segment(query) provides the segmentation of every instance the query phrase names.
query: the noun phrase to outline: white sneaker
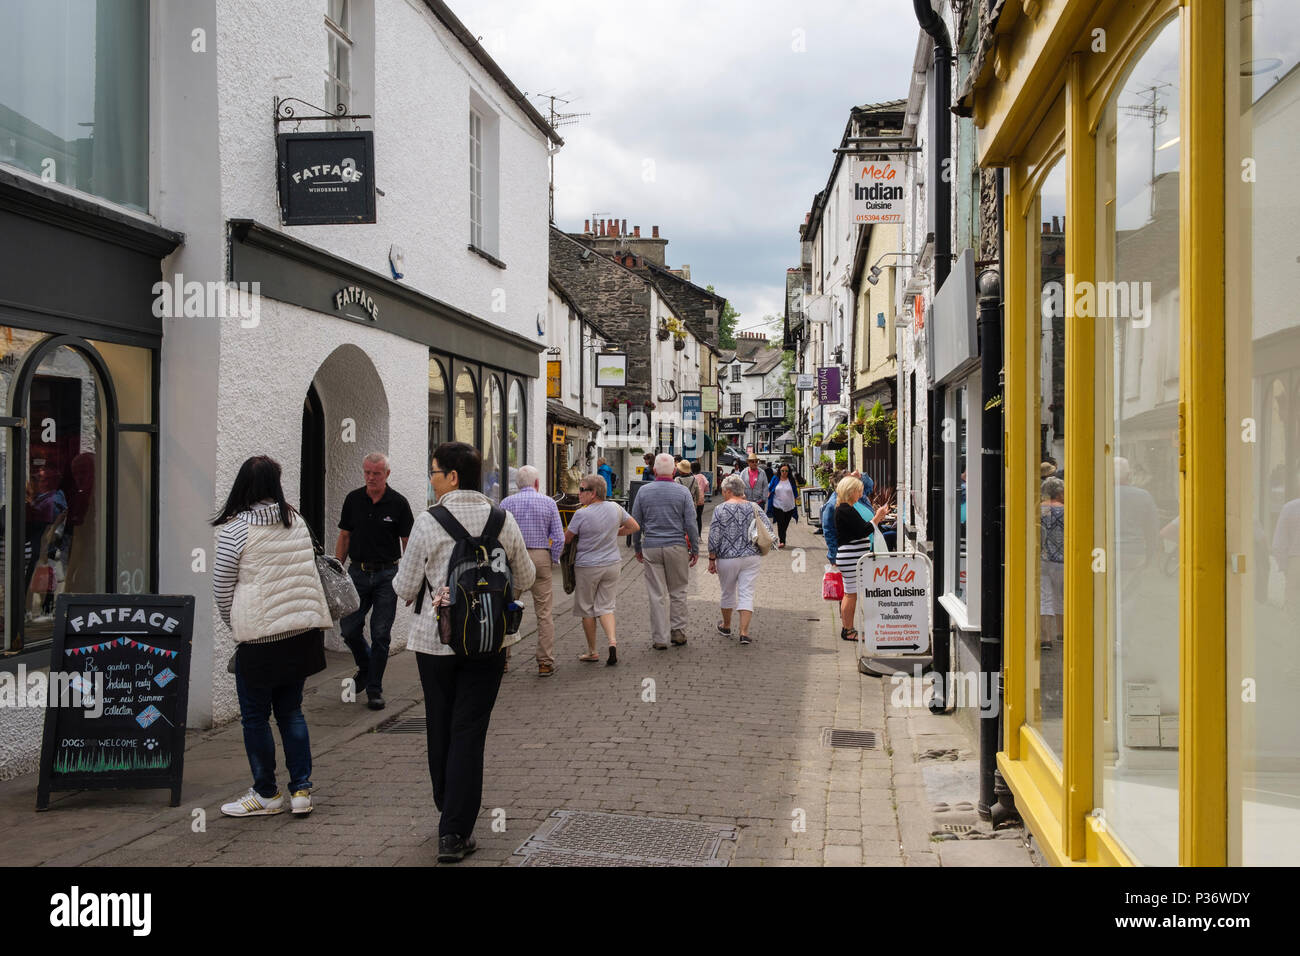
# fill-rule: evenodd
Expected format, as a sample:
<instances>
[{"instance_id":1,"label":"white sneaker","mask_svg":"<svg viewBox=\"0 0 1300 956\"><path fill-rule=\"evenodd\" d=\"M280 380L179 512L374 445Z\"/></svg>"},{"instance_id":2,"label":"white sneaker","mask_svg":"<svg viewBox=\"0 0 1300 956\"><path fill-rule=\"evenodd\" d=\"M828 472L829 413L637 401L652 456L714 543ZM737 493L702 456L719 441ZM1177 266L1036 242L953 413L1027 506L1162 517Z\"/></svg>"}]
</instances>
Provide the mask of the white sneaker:
<instances>
[{"instance_id":1,"label":"white sneaker","mask_svg":"<svg viewBox=\"0 0 1300 956\"><path fill-rule=\"evenodd\" d=\"M291 799L291 813L304 815L310 813L313 808L312 799L308 790L301 790L292 792Z\"/></svg>"},{"instance_id":2,"label":"white sneaker","mask_svg":"<svg viewBox=\"0 0 1300 956\"><path fill-rule=\"evenodd\" d=\"M283 811L283 796L278 792L271 798L265 798L259 795L254 788L250 788L246 794L221 807L221 812L229 816L240 817L277 814Z\"/></svg>"}]
</instances>

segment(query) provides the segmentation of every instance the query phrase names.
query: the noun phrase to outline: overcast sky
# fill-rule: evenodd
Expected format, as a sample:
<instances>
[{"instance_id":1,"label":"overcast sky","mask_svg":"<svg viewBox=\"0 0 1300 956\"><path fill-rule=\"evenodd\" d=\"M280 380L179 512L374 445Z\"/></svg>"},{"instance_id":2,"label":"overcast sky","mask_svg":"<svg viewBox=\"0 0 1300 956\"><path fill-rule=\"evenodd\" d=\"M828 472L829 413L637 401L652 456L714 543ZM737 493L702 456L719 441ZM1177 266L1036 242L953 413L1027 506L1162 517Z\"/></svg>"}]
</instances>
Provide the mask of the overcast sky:
<instances>
[{"instance_id":1,"label":"overcast sky","mask_svg":"<svg viewBox=\"0 0 1300 956\"><path fill-rule=\"evenodd\" d=\"M851 106L906 97L919 28L908 0L845 0L625 3L566 0L449 0L456 13L524 93L569 93L564 111L592 114L559 131L567 143L556 158L556 222L565 231L578 231L592 214L628 220L628 227L660 225L670 267L690 264L693 282L712 285L741 312L740 328L757 326L765 314L781 314L785 269L798 264L797 230L816 192L823 188Z\"/></svg>"}]
</instances>

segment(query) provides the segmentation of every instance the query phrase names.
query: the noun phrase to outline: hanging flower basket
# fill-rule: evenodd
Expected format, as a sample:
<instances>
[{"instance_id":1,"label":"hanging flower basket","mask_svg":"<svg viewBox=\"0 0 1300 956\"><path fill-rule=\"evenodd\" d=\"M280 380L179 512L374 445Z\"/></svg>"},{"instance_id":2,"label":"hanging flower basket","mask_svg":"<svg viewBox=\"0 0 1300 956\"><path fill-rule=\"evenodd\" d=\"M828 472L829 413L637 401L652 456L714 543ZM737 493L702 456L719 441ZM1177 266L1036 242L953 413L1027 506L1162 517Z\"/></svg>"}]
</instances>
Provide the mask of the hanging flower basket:
<instances>
[{"instance_id":1,"label":"hanging flower basket","mask_svg":"<svg viewBox=\"0 0 1300 956\"><path fill-rule=\"evenodd\" d=\"M846 425L840 423L826 438L823 443L825 448L834 450L842 448L846 446L848 441L848 430Z\"/></svg>"},{"instance_id":2,"label":"hanging flower basket","mask_svg":"<svg viewBox=\"0 0 1300 956\"><path fill-rule=\"evenodd\" d=\"M678 351L683 351L686 346L686 341L684 337L677 337L674 342L674 349Z\"/></svg>"},{"instance_id":3,"label":"hanging flower basket","mask_svg":"<svg viewBox=\"0 0 1300 956\"><path fill-rule=\"evenodd\" d=\"M670 330L665 326L661 325L656 332L656 336L659 341L667 341L671 334Z\"/></svg>"}]
</instances>

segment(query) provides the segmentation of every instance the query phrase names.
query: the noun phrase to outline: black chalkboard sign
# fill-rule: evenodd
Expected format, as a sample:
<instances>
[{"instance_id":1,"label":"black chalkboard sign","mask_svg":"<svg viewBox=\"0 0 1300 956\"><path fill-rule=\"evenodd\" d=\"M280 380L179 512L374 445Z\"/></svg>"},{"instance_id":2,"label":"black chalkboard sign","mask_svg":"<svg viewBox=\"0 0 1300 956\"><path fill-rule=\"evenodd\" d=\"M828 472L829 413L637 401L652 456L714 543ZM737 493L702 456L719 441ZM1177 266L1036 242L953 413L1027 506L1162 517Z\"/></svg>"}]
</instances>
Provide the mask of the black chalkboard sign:
<instances>
[{"instance_id":1,"label":"black chalkboard sign","mask_svg":"<svg viewBox=\"0 0 1300 956\"><path fill-rule=\"evenodd\" d=\"M376 223L373 131L277 134L278 182L282 224L289 225Z\"/></svg>"},{"instance_id":2,"label":"black chalkboard sign","mask_svg":"<svg viewBox=\"0 0 1300 956\"><path fill-rule=\"evenodd\" d=\"M37 802L37 810L47 809L51 791L94 789L171 789L171 807L180 805L194 605L194 596L124 595L60 595L57 602Z\"/></svg>"}]
</instances>

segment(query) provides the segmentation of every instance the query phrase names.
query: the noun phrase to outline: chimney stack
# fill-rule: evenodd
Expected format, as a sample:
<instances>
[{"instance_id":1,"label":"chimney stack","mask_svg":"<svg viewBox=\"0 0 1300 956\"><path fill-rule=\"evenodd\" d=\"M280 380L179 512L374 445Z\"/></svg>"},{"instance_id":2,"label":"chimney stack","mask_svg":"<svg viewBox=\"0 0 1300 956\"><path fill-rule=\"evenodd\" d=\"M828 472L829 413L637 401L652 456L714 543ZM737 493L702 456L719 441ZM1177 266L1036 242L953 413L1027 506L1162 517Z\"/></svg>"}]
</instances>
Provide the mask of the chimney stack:
<instances>
[{"instance_id":1,"label":"chimney stack","mask_svg":"<svg viewBox=\"0 0 1300 956\"><path fill-rule=\"evenodd\" d=\"M636 238L640 238L640 226L638 225L634 227L634 235Z\"/></svg>"},{"instance_id":2,"label":"chimney stack","mask_svg":"<svg viewBox=\"0 0 1300 956\"><path fill-rule=\"evenodd\" d=\"M652 228L652 238L660 238L659 231L659 226L655 224Z\"/></svg>"},{"instance_id":3,"label":"chimney stack","mask_svg":"<svg viewBox=\"0 0 1300 956\"><path fill-rule=\"evenodd\" d=\"M622 220L621 227L621 234L625 236L627 235L627 220Z\"/></svg>"},{"instance_id":4,"label":"chimney stack","mask_svg":"<svg viewBox=\"0 0 1300 956\"><path fill-rule=\"evenodd\" d=\"M584 234L590 234L590 219L584 221Z\"/></svg>"}]
</instances>

